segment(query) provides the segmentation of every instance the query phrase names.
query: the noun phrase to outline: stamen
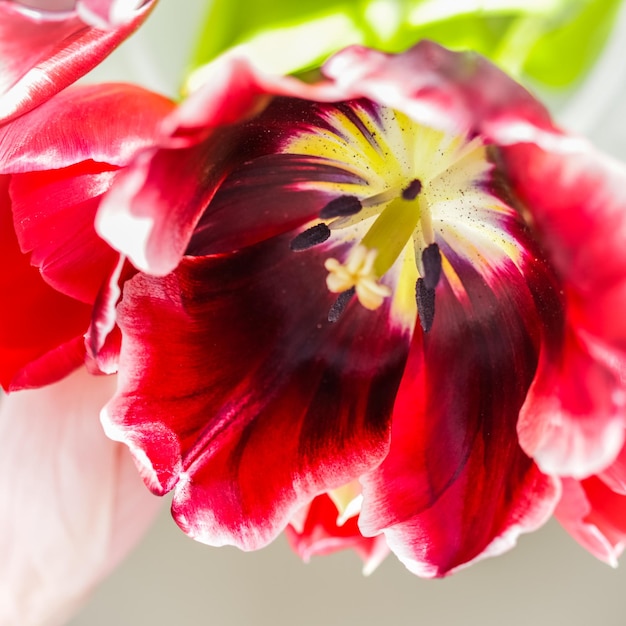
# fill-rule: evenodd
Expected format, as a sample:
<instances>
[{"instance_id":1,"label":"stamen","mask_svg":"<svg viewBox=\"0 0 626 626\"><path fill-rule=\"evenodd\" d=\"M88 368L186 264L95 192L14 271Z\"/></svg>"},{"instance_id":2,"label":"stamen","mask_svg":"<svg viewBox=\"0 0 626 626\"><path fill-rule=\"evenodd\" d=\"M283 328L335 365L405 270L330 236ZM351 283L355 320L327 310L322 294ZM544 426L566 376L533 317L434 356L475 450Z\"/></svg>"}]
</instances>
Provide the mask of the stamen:
<instances>
[{"instance_id":1,"label":"stamen","mask_svg":"<svg viewBox=\"0 0 626 626\"><path fill-rule=\"evenodd\" d=\"M326 280L329 291L336 293L341 293L355 286L359 302L368 310L375 310L380 307L385 298L391 295L391 289L386 285L379 283L377 275L374 270L374 264L378 251L362 245L356 245L350 250L345 265L332 257L325 260L325 267L329 273Z\"/></svg>"},{"instance_id":2,"label":"stamen","mask_svg":"<svg viewBox=\"0 0 626 626\"><path fill-rule=\"evenodd\" d=\"M328 314L328 322L334 323L338 321L342 315L349 302L355 293L355 287L353 287L341 293L331 307Z\"/></svg>"},{"instance_id":3,"label":"stamen","mask_svg":"<svg viewBox=\"0 0 626 626\"><path fill-rule=\"evenodd\" d=\"M293 251L303 251L322 243L330 237L331 232L327 225L323 223L320 223L298 234L290 243L290 249Z\"/></svg>"},{"instance_id":4,"label":"stamen","mask_svg":"<svg viewBox=\"0 0 626 626\"><path fill-rule=\"evenodd\" d=\"M389 202L393 200L398 197L398 190L394 186L379 193L362 199L361 203L363 207L371 207Z\"/></svg>"},{"instance_id":5,"label":"stamen","mask_svg":"<svg viewBox=\"0 0 626 626\"><path fill-rule=\"evenodd\" d=\"M329 219L337 217L343 217L355 215L361 211L362 207L361 201L355 196L348 196L340 196L331 201L321 210L319 215L321 219Z\"/></svg>"},{"instance_id":6,"label":"stamen","mask_svg":"<svg viewBox=\"0 0 626 626\"><path fill-rule=\"evenodd\" d=\"M424 284L427 289L435 289L440 279L442 264L441 254L437 244L433 243L425 248L422 253L422 261L424 269Z\"/></svg>"},{"instance_id":7,"label":"stamen","mask_svg":"<svg viewBox=\"0 0 626 626\"><path fill-rule=\"evenodd\" d=\"M434 321L435 311L435 289L426 287L424 279L418 278L416 285L416 302L421 326L424 332L428 333L432 327Z\"/></svg>"},{"instance_id":8,"label":"stamen","mask_svg":"<svg viewBox=\"0 0 626 626\"><path fill-rule=\"evenodd\" d=\"M402 198L409 201L414 199L418 196L422 189L422 182L418 179L414 179L402 192Z\"/></svg>"}]
</instances>

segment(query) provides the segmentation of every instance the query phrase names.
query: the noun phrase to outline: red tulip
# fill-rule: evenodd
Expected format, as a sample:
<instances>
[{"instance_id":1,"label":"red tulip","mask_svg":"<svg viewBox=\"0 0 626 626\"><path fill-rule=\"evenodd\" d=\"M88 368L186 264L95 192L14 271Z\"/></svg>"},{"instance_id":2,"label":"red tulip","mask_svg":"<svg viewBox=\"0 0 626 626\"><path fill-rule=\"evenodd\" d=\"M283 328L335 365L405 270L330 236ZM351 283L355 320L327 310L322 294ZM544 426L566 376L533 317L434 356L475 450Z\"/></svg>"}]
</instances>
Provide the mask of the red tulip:
<instances>
[{"instance_id":1,"label":"red tulip","mask_svg":"<svg viewBox=\"0 0 626 626\"><path fill-rule=\"evenodd\" d=\"M123 335L118 393L106 410L105 425L111 437L127 442L140 464L146 482L156 494L174 490L173 515L187 534L212 545L233 544L249 550L269 543L310 499L359 478L364 489L359 528L365 537L384 533L389 546L415 573L434 577L513 546L518 534L538 528L550 515L560 495L558 474L583 476L613 462L623 438L623 342L626 326L610 311L626 278L621 233L626 221L622 192L625 170L555 127L545 109L525 90L477 55L453 53L424 41L402 55L392 56L357 47L341 51L323 67L324 79L314 84L267 76L234 52L215 63L205 85L165 121L162 145L144 150L118 178L96 218L99 232L143 271L126 283L117 317Z\"/></svg>"},{"instance_id":2,"label":"red tulip","mask_svg":"<svg viewBox=\"0 0 626 626\"><path fill-rule=\"evenodd\" d=\"M208 544L257 549L275 538L307 505L311 523L333 538L343 531L313 513L328 493L359 479L363 496L356 537L380 537L414 573L436 577L513 546L520 533L534 530L550 516L569 480L586 482L610 472L613 481L624 481L619 455L624 443L625 359L626 326L620 314L626 295L624 168L555 127L545 109L525 90L477 55L453 53L427 41L395 57L359 47L345 49L324 65L324 78L313 84L264 75L234 52L215 62L205 86L164 119L159 132L131 150L84 218L91 243L94 212L97 231L140 271L112 279L111 263L89 273L76 270L91 255L66 241L62 273L47 271L48 244L19 233L39 220L35 202L20 202L18 171L12 169L8 192L22 254L30 250L48 285L75 299L84 285L97 285L105 300L85 300L91 319L102 319L94 358L101 369L104 338L117 321L121 333L118 391L103 415L108 435L129 445L152 492L174 491L173 516L189 535ZM22 173L51 158L48 141L35 145ZM304 525L297 551L324 549ZM114 287L123 279L123 295L113 320ZM8 162L20 163L18 134L5 144L16 148ZM64 220L53 249L70 231ZM113 128L105 146L124 135ZM88 154L99 144L86 140ZM38 181L24 189L45 189ZM57 353L43 352L58 365ZM591 509L599 508L586 490Z\"/></svg>"}]
</instances>

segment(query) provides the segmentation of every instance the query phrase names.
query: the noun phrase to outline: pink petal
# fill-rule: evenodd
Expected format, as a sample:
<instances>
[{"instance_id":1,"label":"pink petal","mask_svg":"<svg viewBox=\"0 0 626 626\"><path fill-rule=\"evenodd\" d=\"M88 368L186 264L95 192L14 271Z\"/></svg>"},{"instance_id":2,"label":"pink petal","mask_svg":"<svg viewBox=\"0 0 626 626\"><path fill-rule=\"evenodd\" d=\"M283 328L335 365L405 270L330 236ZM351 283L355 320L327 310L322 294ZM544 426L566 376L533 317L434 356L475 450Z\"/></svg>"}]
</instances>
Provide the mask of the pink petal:
<instances>
[{"instance_id":1,"label":"pink petal","mask_svg":"<svg viewBox=\"0 0 626 626\"><path fill-rule=\"evenodd\" d=\"M443 576L478 559L498 554L514 546L519 534L535 530L549 518L558 496L558 486L550 477L544 476L518 446L516 434L517 416L535 371L540 340L550 329L549 319L560 307L548 269L529 252L523 276L512 263L499 268L487 279L446 251L465 290L462 296L443 277L437 289L435 322L429 334L416 333L394 410L390 452L378 469L362 478L364 501L359 525L366 536L384 531L389 547L411 571L425 577Z\"/></svg>"},{"instance_id":2,"label":"pink petal","mask_svg":"<svg viewBox=\"0 0 626 626\"><path fill-rule=\"evenodd\" d=\"M245 249L234 254L185 259L174 273L162 279L139 274L126 284L117 319L123 334L119 392L107 409L107 433L129 445L142 467L144 479L157 494L174 489L173 513L180 526L194 538L213 545L233 544L247 549L258 548L275 538L302 505L319 493L343 485L378 463L386 453L390 412L406 355L408 341L401 331L389 327L387 306L373 313L354 304L335 325L327 321L328 312L336 297L325 289L324 252L294 253L289 251L290 234ZM375 336L366 329L378 327Z\"/></svg>"},{"instance_id":3,"label":"pink petal","mask_svg":"<svg viewBox=\"0 0 626 626\"><path fill-rule=\"evenodd\" d=\"M343 99L363 97L402 111L428 126L447 130L453 133L469 132L470 136L478 133L490 139L502 126L510 132L518 123L525 128L532 127L538 133L542 131L553 132L554 128L547 110L525 89L480 55L470 52L460 54L449 50L431 41L423 40L403 54L391 55L359 46L348 47L335 55L325 64L323 71L345 94ZM510 135L506 143L514 139Z\"/></svg>"},{"instance_id":4,"label":"pink petal","mask_svg":"<svg viewBox=\"0 0 626 626\"><path fill-rule=\"evenodd\" d=\"M140 8L133 10L128 0L118 0L114 3L109 1L110 9L116 11L113 4L124 10L119 14L125 21L117 21L112 28L103 31L88 25L74 12L65 13L43 12L26 9L12 2L1 0L0 8L0 124L5 123L31 110L80 78L106 57L143 22L157 0L148 0ZM85 10L90 3L78 8Z\"/></svg>"},{"instance_id":5,"label":"pink petal","mask_svg":"<svg viewBox=\"0 0 626 626\"><path fill-rule=\"evenodd\" d=\"M624 446L613 463L598 475L598 478L604 482L611 490L618 494L626 496L626 446Z\"/></svg>"},{"instance_id":6,"label":"pink petal","mask_svg":"<svg viewBox=\"0 0 626 626\"><path fill-rule=\"evenodd\" d=\"M606 485L595 477L582 481L566 478L562 479L563 487L563 494L555 512L555 516L570 534L585 548L597 558L614 567L617 567L617 560L626 545L626 496L617 494L609 489Z\"/></svg>"},{"instance_id":7,"label":"pink petal","mask_svg":"<svg viewBox=\"0 0 626 626\"><path fill-rule=\"evenodd\" d=\"M623 411L617 392L621 390L623 383L615 371L593 358L588 348L569 328L559 351L546 351L542 357L535 380L528 393L518 424L520 443L545 472L582 478L593 472L599 472L613 462L624 443L624 424Z\"/></svg>"},{"instance_id":8,"label":"pink petal","mask_svg":"<svg viewBox=\"0 0 626 626\"><path fill-rule=\"evenodd\" d=\"M70 617L96 585L113 569L136 543L154 518L159 502L144 489L126 448L104 437L98 418L98 411L115 390L115 378L91 377L81 370L61 382L41 390L19 392L0 399L0 589L0 622L4 624L62 624Z\"/></svg>"},{"instance_id":9,"label":"pink petal","mask_svg":"<svg viewBox=\"0 0 626 626\"><path fill-rule=\"evenodd\" d=\"M208 238L213 245L212 251L228 250L247 245L297 226L311 219L323 204L318 193L299 193L298 183L321 178L355 182L356 175L328 165L324 168L310 159L275 154L277 144L295 130L295 125L321 124L315 117L315 109L308 103L300 107L286 106L277 103L248 124L215 131L202 142L180 147L165 147L146 150L135 159L132 166L121 172L99 210L97 228L100 235L114 247L127 255L137 268L156 275L165 275L175 267L195 234L206 246ZM237 166L237 176L222 187L223 179ZM268 136L267 127L281 130ZM285 206L290 208L290 215L286 218ZM221 195L213 199L218 187ZM245 168L240 165L253 159Z\"/></svg>"},{"instance_id":10,"label":"pink petal","mask_svg":"<svg viewBox=\"0 0 626 626\"><path fill-rule=\"evenodd\" d=\"M531 145L520 145L503 151L506 171L514 189L531 212L537 233L563 284L567 314L565 331L546 347L538 373L520 418L519 431L521 444L537 461L545 471L582 478L599 472L612 462L622 447L624 436L626 397L626 326L621 312L626 305L626 248L623 243L626 230L626 168L586 146L575 149L563 144L560 151L547 151Z\"/></svg>"},{"instance_id":11,"label":"pink petal","mask_svg":"<svg viewBox=\"0 0 626 626\"><path fill-rule=\"evenodd\" d=\"M76 7L79 15L86 23L99 28L107 28L121 25L132 20L136 16L137 12L143 5L147 3L146 0L77 0Z\"/></svg>"}]
</instances>

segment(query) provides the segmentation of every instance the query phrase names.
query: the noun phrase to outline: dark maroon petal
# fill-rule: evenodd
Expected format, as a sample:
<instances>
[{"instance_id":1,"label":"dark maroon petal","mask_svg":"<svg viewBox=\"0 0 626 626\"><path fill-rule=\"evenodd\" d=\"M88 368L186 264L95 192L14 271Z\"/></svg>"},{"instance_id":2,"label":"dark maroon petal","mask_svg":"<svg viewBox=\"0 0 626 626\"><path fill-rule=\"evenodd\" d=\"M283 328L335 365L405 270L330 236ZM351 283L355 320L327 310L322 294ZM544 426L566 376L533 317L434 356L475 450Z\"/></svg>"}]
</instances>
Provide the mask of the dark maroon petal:
<instances>
[{"instance_id":1,"label":"dark maroon petal","mask_svg":"<svg viewBox=\"0 0 626 626\"><path fill-rule=\"evenodd\" d=\"M58 292L45 283L37 269L31 266L28 257L20 251L13 227L13 222L8 195L8 177L1 177L0 182L0 250L2 261L0 265L0 289L5 296L3 305L0 310L0 382L5 389L17 389L40 386L58 380L83 363L85 352L83 335L88 327L92 308Z\"/></svg>"},{"instance_id":2,"label":"dark maroon petal","mask_svg":"<svg viewBox=\"0 0 626 626\"><path fill-rule=\"evenodd\" d=\"M553 480L543 475L518 446L516 430L517 416L535 371L542 334L552 326L549 316L559 315L560 303L548 268L528 254L524 277L510 261L486 279L440 243L443 254L449 259L462 286L452 285L449 273L442 277L436 291L436 313L430 333L416 333L393 415L392 440L389 455L379 468L364 478L364 500L360 526L366 536L384 531L390 547L411 570L423 576L441 576L482 556L493 555L513 546L519 533L536 529L550 515L558 492Z\"/></svg>"},{"instance_id":3,"label":"dark maroon petal","mask_svg":"<svg viewBox=\"0 0 626 626\"><path fill-rule=\"evenodd\" d=\"M349 306L340 320L333 325L326 320L335 296L325 288L325 271L319 249L295 254L288 249L291 234L249 247L237 254L200 258L185 258L175 272L161 279L139 274L126 284L118 315L123 335L118 394L108 408L105 423L109 435L128 444L141 465L145 480L157 494L175 488L173 513L181 527L193 537L213 545L234 544L250 549L266 544L282 530L296 510L318 493L343 485L379 463L387 449L390 414L406 357L408 337L390 326L387 306L371 313L356 304Z\"/></svg>"},{"instance_id":4,"label":"dark maroon petal","mask_svg":"<svg viewBox=\"0 0 626 626\"><path fill-rule=\"evenodd\" d=\"M305 184L317 181L349 183L355 184L364 183L357 176L323 160L302 155L276 154L257 158L238 169L226 179L195 228L187 252L193 256L232 251L289 231L317 218L320 211L333 197L330 193L309 190Z\"/></svg>"},{"instance_id":5,"label":"dark maroon petal","mask_svg":"<svg viewBox=\"0 0 626 626\"><path fill-rule=\"evenodd\" d=\"M563 284L567 314L566 329L561 342L551 347L542 358L537 376L521 416L519 432L522 445L537 461L545 471L582 478L599 472L612 463L624 443L626 392L626 326L622 312L626 306L626 248L623 234L626 230L626 169L581 142L573 145L571 141L554 144L552 151L528 144L510 147L502 151L503 162L509 182L530 212L534 228Z\"/></svg>"},{"instance_id":6,"label":"dark maroon petal","mask_svg":"<svg viewBox=\"0 0 626 626\"><path fill-rule=\"evenodd\" d=\"M12 2L0 1L0 124L5 123L33 109L80 78L105 58L145 20L157 0L148 0L143 6L127 15L128 20L105 30L89 27L74 11L59 15L52 12L29 11Z\"/></svg>"},{"instance_id":7,"label":"dark maroon petal","mask_svg":"<svg viewBox=\"0 0 626 626\"><path fill-rule=\"evenodd\" d=\"M100 234L116 248L128 256L138 269L163 276L174 268L184 253L199 255L233 250L288 231L311 220L332 197L329 193L311 191L310 184L319 181L359 184L363 182L358 176L342 167L341 163L303 155L277 154L281 146L299 131L325 128L322 105L308 101L277 99L256 118L245 124L213 131L201 141L180 147L171 147L167 143L158 149L146 150L135 159L131 167L121 173L99 211L97 226Z\"/></svg>"}]
</instances>

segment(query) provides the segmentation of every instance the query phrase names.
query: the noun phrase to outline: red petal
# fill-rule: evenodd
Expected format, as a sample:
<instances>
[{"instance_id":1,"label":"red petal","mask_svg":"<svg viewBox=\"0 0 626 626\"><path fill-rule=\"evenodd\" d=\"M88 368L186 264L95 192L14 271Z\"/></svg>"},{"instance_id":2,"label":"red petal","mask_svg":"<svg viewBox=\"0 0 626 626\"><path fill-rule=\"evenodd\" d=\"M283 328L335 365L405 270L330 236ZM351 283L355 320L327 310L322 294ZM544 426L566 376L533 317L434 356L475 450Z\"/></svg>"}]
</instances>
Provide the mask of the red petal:
<instances>
[{"instance_id":1,"label":"red petal","mask_svg":"<svg viewBox=\"0 0 626 626\"><path fill-rule=\"evenodd\" d=\"M63 294L94 306L92 327L89 332L91 369L109 372L116 370L116 341L107 344L106 354L100 352L114 326L114 308L119 296L118 278L122 263L118 254L95 233L94 219L101 197L109 188L119 165L123 165L137 149L150 143L162 118L174 106L167 100L140 88L122 85L97 85L72 88L41 105L38 109L0 128L0 143L6 170L14 172L10 184L11 206L21 251L32 253L29 261L41 271L23 269L33 280L19 283L20 303L31 303L25 315L20 307L15 307L15 320L7 326L5 343L12 346L13 361L2 384L13 379L13 386L28 386L56 379L77 365L76 360L84 352L83 337L89 327L88 308L64 299ZM29 368L17 378L16 370L30 362ZM27 259L16 250L16 263L25 263ZM41 274L47 283L61 293L55 295L41 280ZM4 280L13 285L19 273L16 267L14 276ZM111 111L123 110L125 114L111 119ZM12 225L6 234L14 237ZM49 298L51 306L42 307ZM26 342L27 333L33 336Z\"/></svg>"},{"instance_id":2,"label":"red petal","mask_svg":"<svg viewBox=\"0 0 626 626\"><path fill-rule=\"evenodd\" d=\"M624 446L615 460L611 465L597 476L613 491L618 494L626 496L626 446Z\"/></svg>"},{"instance_id":3,"label":"red petal","mask_svg":"<svg viewBox=\"0 0 626 626\"><path fill-rule=\"evenodd\" d=\"M622 313L626 303L626 251L623 234L626 230L626 168L597 153L587 146L576 148L555 144L555 152L549 152L532 145L521 145L504 150L504 160L508 176L515 190L531 212L536 230L563 284L567 314L565 336L543 355L541 365L520 420L520 440L526 451L534 457L544 470L580 478L599 472L614 460L624 441L626 394L626 327Z\"/></svg>"},{"instance_id":4,"label":"red petal","mask_svg":"<svg viewBox=\"0 0 626 626\"><path fill-rule=\"evenodd\" d=\"M327 494L318 495L308 506L304 523L298 530L292 523L286 527L285 534L292 548L306 563L312 556L329 554L337 551L351 548L355 550L365 563L366 573L371 573L382 561L389 552L383 535L372 537L364 537L359 530L356 517L349 518L341 525L337 525L338 511L334 503Z\"/></svg>"},{"instance_id":5,"label":"red petal","mask_svg":"<svg viewBox=\"0 0 626 626\"><path fill-rule=\"evenodd\" d=\"M103 284L112 273L118 262L119 254L97 236L94 227L94 220L100 197L110 186L115 174L108 165L102 165L90 161L57 170L14 175L11 179L10 192L17 234L21 249L25 252L32 251L31 264L39 268L46 281L59 291L84 302L93 304Z\"/></svg>"},{"instance_id":6,"label":"red petal","mask_svg":"<svg viewBox=\"0 0 626 626\"><path fill-rule=\"evenodd\" d=\"M15 235L7 189L9 177L3 177L0 182L0 249L2 256L0 267L0 290L9 297L0 311L0 382L5 389L17 389L46 384L60 379L81 364L84 358L84 342L82 336L88 327L92 308L54 290L42 280L40 273L30 264L27 256L20 251Z\"/></svg>"},{"instance_id":7,"label":"red petal","mask_svg":"<svg viewBox=\"0 0 626 626\"><path fill-rule=\"evenodd\" d=\"M615 567L617 566L617 560L626 545L626 496L614 493L601 481L594 476L581 482L567 478L562 479L563 487L563 495L556 509L555 514L559 521L576 540L597 558Z\"/></svg>"},{"instance_id":8,"label":"red petal","mask_svg":"<svg viewBox=\"0 0 626 626\"><path fill-rule=\"evenodd\" d=\"M552 288L550 276L541 264L528 259L524 277L512 264L499 268L487 281L468 265L447 253L463 286L463 294L442 278L437 289L435 323L427 335L416 334L393 415L391 451L380 467L362 480L364 499L360 525L366 536L384 530L389 546L412 572L428 577L444 575L479 558L495 555L513 546L519 533L531 531L546 521L554 506L558 491L553 481L542 474L518 446L516 431L517 416L536 368L538 345L545 324L536 308L536 292L541 292L541 305L552 316L560 307Z\"/></svg>"},{"instance_id":9,"label":"red petal","mask_svg":"<svg viewBox=\"0 0 626 626\"><path fill-rule=\"evenodd\" d=\"M57 384L38 390L13 393L0 401L0 598L0 623L7 625L64 624L94 588L131 550L153 521L160 502L146 490L138 476L131 457L123 446L106 438L98 419L98 412L114 391L116 380L89 376L82 370Z\"/></svg>"},{"instance_id":10,"label":"red petal","mask_svg":"<svg viewBox=\"0 0 626 626\"><path fill-rule=\"evenodd\" d=\"M140 274L127 283L118 313L123 336L118 395L108 409L107 429L110 435L129 444L142 466L146 482L159 494L175 487L173 512L178 522L191 536L213 545L234 544L249 549L263 546L282 530L296 510L318 493L346 484L380 461L386 452L390 412L406 357L408 339L389 326L386 306L372 313L354 304L335 325L325 319L335 297L325 289L325 271L318 250L296 253L289 252L289 238L281 237L230 255L183 260L176 272L160 280Z\"/></svg>"},{"instance_id":11,"label":"red petal","mask_svg":"<svg viewBox=\"0 0 626 626\"><path fill-rule=\"evenodd\" d=\"M38 106L88 72L107 56L145 20L157 0L148 0L142 7L128 15L129 21L107 30L99 30L88 26L74 13L55 14L28 10L12 2L0 2L0 115L0 124L7 122Z\"/></svg>"},{"instance_id":12,"label":"red petal","mask_svg":"<svg viewBox=\"0 0 626 626\"><path fill-rule=\"evenodd\" d=\"M22 117L0 129L0 161L3 173L11 173L58 169L89 160L116 166L125 166L138 150L154 143L158 127L162 120L172 109L173 103L167 99L137 86L125 84L78 85L61 93L43 104L27 116Z\"/></svg>"}]
</instances>

